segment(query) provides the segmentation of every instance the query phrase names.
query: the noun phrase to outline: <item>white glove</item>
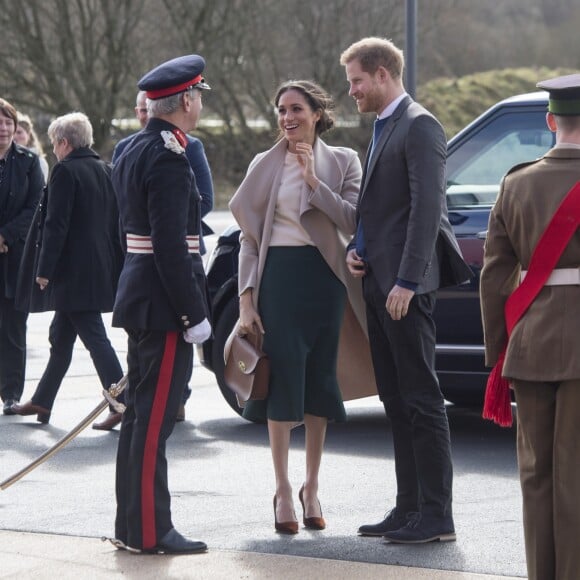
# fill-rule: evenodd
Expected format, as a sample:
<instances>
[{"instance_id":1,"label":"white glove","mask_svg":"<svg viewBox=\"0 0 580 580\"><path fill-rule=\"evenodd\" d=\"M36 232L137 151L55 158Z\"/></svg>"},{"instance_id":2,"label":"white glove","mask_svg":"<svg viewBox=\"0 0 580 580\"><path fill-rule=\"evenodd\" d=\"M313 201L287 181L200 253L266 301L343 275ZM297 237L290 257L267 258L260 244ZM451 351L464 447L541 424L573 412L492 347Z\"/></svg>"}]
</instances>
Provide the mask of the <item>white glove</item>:
<instances>
[{"instance_id":1,"label":"white glove","mask_svg":"<svg viewBox=\"0 0 580 580\"><path fill-rule=\"evenodd\" d=\"M207 318L204 318L204 320L196 325L190 328L183 332L183 336L185 341L189 343L200 344L207 340L211 335L211 326Z\"/></svg>"}]
</instances>

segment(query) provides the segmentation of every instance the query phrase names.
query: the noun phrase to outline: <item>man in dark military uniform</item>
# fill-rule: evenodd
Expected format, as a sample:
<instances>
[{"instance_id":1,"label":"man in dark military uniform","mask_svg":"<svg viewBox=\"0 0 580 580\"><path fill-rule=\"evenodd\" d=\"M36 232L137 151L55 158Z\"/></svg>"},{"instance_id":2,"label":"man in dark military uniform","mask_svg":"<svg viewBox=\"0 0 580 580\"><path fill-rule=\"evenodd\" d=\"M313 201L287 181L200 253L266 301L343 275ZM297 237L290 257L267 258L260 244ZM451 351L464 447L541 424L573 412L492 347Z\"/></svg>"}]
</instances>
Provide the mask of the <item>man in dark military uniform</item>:
<instances>
[{"instance_id":1,"label":"man in dark military uniform","mask_svg":"<svg viewBox=\"0 0 580 580\"><path fill-rule=\"evenodd\" d=\"M580 218L568 204L553 230L547 227L564 200L574 199L575 187L580 181L580 73L540 82L537 86L549 92L548 126L556 135L556 145L541 158L512 168L503 179L498 199L491 213L480 283L487 365L498 365L502 375L513 387L517 404L517 453L523 499L524 530L528 576L530 580L568 580L580 576L580 503L577 498L580 487L580 428L580 336L578 332L580 312ZM495 419L504 415L501 406L494 401L505 403L509 414L509 385L498 380L497 390L503 390L503 396L492 396L488 385L485 407L486 417ZM534 279L546 280L534 299L521 290L526 278L528 289ZM507 331L515 317L514 310L525 311L509 335ZM542 248L541 260L531 258L536 247ZM556 260L555 269L548 266L550 259ZM546 235L547 230L559 236Z\"/></svg>"},{"instance_id":2,"label":"man in dark military uniform","mask_svg":"<svg viewBox=\"0 0 580 580\"><path fill-rule=\"evenodd\" d=\"M201 111L201 92L209 87L201 76L205 63L201 56L189 55L166 62L146 74L138 83L139 88L147 92L149 121L145 129L134 138L113 169L113 182L118 198L122 232L125 237L127 253L120 279L113 317L113 325L125 328L128 334L128 389L118 448L116 481L117 509L115 529L117 546L137 551L175 554L201 552L207 549L204 542L186 539L172 527L165 447L173 428L193 354L191 343L202 343L211 333L206 295L206 282L199 250L200 216L200 199L190 165L184 153L187 142L185 133L195 127Z\"/></svg>"}]
</instances>

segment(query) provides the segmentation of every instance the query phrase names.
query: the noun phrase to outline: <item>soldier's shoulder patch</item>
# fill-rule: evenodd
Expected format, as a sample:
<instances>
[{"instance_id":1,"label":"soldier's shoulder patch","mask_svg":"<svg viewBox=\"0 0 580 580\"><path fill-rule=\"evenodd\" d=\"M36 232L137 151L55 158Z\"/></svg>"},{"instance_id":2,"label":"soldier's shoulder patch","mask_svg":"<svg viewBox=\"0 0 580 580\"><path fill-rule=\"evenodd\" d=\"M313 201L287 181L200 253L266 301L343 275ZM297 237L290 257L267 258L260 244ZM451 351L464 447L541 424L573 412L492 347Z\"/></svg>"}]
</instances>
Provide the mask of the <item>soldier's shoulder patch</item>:
<instances>
[{"instance_id":1,"label":"soldier's shoulder patch","mask_svg":"<svg viewBox=\"0 0 580 580\"><path fill-rule=\"evenodd\" d=\"M513 166L507 171L506 176L514 173L524 168L534 164L537 163L543 159L543 157L541 157L530 161L522 162Z\"/></svg>"},{"instance_id":2,"label":"soldier's shoulder patch","mask_svg":"<svg viewBox=\"0 0 580 580\"><path fill-rule=\"evenodd\" d=\"M164 142L164 147L177 154L182 154L185 152L185 148L180 139L178 135L175 134L175 132L165 130L161 132L161 136Z\"/></svg>"}]
</instances>

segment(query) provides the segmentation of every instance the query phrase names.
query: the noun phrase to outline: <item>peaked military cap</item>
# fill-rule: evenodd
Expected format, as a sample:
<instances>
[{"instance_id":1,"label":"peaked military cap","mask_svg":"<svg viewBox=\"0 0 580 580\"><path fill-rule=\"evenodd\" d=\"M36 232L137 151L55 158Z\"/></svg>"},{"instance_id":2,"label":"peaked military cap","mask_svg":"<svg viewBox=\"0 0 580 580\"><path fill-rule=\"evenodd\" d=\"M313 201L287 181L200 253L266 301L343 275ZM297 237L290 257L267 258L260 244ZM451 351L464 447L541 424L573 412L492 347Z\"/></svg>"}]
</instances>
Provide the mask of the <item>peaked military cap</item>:
<instances>
[{"instance_id":1,"label":"peaked military cap","mask_svg":"<svg viewBox=\"0 0 580 580\"><path fill-rule=\"evenodd\" d=\"M147 98L154 100L166 97L183 92L192 88L209 90L210 87L202 76L202 73L205 67L205 60L201 56L192 54L175 58L159 65L150 71L141 78L138 83L138 88L146 92Z\"/></svg>"},{"instance_id":2,"label":"peaked military cap","mask_svg":"<svg viewBox=\"0 0 580 580\"><path fill-rule=\"evenodd\" d=\"M539 82L536 86L549 92L549 100L548 111L556 115L561 115L565 116L580 115L580 74L572 74Z\"/></svg>"}]
</instances>

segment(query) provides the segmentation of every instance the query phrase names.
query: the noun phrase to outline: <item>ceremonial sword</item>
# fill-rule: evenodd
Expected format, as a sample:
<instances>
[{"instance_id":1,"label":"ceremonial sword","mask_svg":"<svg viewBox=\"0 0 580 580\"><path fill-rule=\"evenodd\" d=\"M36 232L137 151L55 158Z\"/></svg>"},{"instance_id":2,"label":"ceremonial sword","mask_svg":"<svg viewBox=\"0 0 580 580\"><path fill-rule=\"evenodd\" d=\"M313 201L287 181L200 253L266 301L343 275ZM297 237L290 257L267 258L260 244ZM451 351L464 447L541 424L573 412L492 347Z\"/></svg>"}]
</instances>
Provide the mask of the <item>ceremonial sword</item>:
<instances>
[{"instance_id":1,"label":"ceremonial sword","mask_svg":"<svg viewBox=\"0 0 580 580\"><path fill-rule=\"evenodd\" d=\"M57 442L28 465L0 483L0 490L5 490L54 455L71 441L92 422L110 405L118 412L123 412L125 408L123 404L116 401L117 398L127 386L128 378L125 374L118 383L114 384L107 390L103 390L104 400L69 432L66 434Z\"/></svg>"}]
</instances>

